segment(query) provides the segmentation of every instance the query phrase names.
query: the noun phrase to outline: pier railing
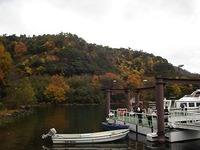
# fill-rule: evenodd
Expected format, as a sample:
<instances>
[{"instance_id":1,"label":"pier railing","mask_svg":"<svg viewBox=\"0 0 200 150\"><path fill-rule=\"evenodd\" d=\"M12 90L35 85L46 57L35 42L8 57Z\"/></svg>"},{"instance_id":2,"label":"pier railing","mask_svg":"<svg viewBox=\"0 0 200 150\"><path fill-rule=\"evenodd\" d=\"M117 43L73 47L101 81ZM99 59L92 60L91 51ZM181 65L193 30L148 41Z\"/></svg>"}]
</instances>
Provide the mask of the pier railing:
<instances>
[{"instance_id":1,"label":"pier railing","mask_svg":"<svg viewBox=\"0 0 200 150\"><path fill-rule=\"evenodd\" d=\"M116 110L110 109L109 118L114 119L112 120L116 120L123 121L125 123L129 123L133 124L147 127L157 129L157 122L156 115L152 114L148 114L144 112L147 112L145 111L142 113L132 112L134 111L128 112L126 108L119 108Z\"/></svg>"},{"instance_id":2,"label":"pier railing","mask_svg":"<svg viewBox=\"0 0 200 150\"><path fill-rule=\"evenodd\" d=\"M128 112L126 108L119 108L116 110L110 109L109 118L116 120L122 121L125 123L135 124L136 125L143 126L155 129L157 129L157 118L156 114L148 114L144 112L142 113L132 112L134 111ZM170 112L169 115L165 116L165 119L168 121L164 123L166 127L177 128L181 128L180 124L184 125L183 129L187 127L185 126L196 125L198 122L198 126L200 126L200 112L199 110L187 111L176 110ZM166 118L167 116L167 120ZM199 129L200 131L200 128Z\"/></svg>"}]
</instances>

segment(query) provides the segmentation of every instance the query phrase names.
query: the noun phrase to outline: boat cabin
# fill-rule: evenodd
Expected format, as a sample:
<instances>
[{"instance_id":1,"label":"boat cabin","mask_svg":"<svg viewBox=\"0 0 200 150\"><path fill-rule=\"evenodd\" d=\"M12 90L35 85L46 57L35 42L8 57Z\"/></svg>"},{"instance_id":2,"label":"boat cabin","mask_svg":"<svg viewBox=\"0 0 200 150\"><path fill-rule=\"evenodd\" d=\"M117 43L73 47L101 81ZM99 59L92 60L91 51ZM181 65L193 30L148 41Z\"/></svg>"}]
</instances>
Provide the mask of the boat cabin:
<instances>
[{"instance_id":1,"label":"boat cabin","mask_svg":"<svg viewBox=\"0 0 200 150\"><path fill-rule=\"evenodd\" d=\"M172 110L175 109L183 109L181 110L185 109L189 110L196 109L200 109L200 89L197 89L197 90L192 93L193 94L187 95L186 95L178 100L166 100L165 98L164 102L164 106L168 106L168 108Z\"/></svg>"}]
</instances>

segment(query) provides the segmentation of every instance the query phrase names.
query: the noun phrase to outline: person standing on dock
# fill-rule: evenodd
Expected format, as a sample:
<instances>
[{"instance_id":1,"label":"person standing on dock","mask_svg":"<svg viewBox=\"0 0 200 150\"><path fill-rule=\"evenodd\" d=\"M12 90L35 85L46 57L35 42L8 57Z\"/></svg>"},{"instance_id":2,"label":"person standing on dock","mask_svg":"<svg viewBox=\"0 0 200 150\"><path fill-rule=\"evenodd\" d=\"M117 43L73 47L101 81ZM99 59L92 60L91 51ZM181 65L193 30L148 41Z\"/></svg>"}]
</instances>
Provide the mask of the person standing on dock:
<instances>
[{"instance_id":1,"label":"person standing on dock","mask_svg":"<svg viewBox=\"0 0 200 150\"><path fill-rule=\"evenodd\" d=\"M152 116L153 118L152 114L153 112L151 108L148 108L147 117L149 127L152 127L152 121L153 119Z\"/></svg>"},{"instance_id":2,"label":"person standing on dock","mask_svg":"<svg viewBox=\"0 0 200 150\"><path fill-rule=\"evenodd\" d=\"M133 108L133 112L137 112L138 107L136 103L135 106Z\"/></svg>"},{"instance_id":3,"label":"person standing on dock","mask_svg":"<svg viewBox=\"0 0 200 150\"><path fill-rule=\"evenodd\" d=\"M134 115L132 116L136 117L137 115L137 108L138 108L137 104L135 104L134 107L132 103L133 109L133 111Z\"/></svg>"},{"instance_id":4,"label":"person standing on dock","mask_svg":"<svg viewBox=\"0 0 200 150\"><path fill-rule=\"evenodd\" d=\"M167 125L168 122L168 119L169 111L167 106L165 106L164 113L164 121Z\"/></svg>"},{"instance_id":5,"label":"person standing on dock","mask_svg":"<svg viewBox=\"0 0 200 150\"><path fill-rule=\"evenodd\" d=\"M137 109L138 117L138 122L141 123L142 123L142 110L139 105Z\"/></svg>"}]
</instances>

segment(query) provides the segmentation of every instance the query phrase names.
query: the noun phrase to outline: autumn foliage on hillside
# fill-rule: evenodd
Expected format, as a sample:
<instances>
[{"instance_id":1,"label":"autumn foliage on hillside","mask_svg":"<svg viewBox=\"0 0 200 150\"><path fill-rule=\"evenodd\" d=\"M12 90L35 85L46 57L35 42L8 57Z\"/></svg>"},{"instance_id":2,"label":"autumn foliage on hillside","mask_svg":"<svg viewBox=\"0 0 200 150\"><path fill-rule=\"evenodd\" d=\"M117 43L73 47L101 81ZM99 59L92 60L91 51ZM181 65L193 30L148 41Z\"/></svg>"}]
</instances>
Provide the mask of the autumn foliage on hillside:
<instances>
[{"instance_id":1,"label":"autumn foliage on hillside","mask_svg":"<svg viewBox=\"0 0 200 150\"><path fill-rule=\"evenodd\" d=\"M134 89L146 86L154 86L154 77L160 77L175 78L180 75L176 67L171 64L165 59L159 56L155 56L142 51L143 50L138 51L130 48L112 48L105 46L88 43L83 39L71 33L62 33L55 35L30 36L22 35L18 36L14 35L7 36L7 35L0 36L0 106L5 107L20 101L14 92L9 93L10 90L18 91L22 84L19 80L25 80L24 84L33 92L28 91L24 91L20 94L26 95L27 101L31 98L35 103L41 102L62 103L77 103L86 104L84 103L100 104L104 103L104 94L102 89L109 88L127 88L131 89L131 97L134 97ZM191 91L199 85L193 85L188 87L188 85L174 85L172 86L167 86L166 95L167 97L174 96L180 97L182 93ZM117 92L116 95L114 102L122 102L125 98L123 93ZM195 75L181 69L181 75L188 78L191 77L199 77L199 75ZM145 101L154 100L153 91L150 97L143 96ZM25 104L26 99L23 99L23 103L19 104L21 105ZM177 96L176 93L170 91L179 91ZM145 85L143 80L149 81ZM117 81L113 84L113 80ZM12 97L12 101L8 99Z\"/></svg>"}]
</instances>

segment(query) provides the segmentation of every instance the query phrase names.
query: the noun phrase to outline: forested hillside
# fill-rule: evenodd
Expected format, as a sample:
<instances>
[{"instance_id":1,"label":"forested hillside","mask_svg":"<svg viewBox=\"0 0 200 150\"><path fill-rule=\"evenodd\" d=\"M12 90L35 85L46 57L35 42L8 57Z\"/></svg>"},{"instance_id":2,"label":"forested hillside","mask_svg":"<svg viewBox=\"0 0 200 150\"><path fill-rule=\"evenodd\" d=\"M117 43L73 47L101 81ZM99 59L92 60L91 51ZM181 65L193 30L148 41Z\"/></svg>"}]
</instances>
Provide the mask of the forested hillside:
<instances>
[{"instance_id":1,"label":"forested hillside","mask_svg":"<svg viewBox=\"0 0 200 150\"><path fill-rule=\"evenodd\" d=\"M122 48L112 48L105 46L88 43L83 39L75 35L68 33L62 33L55 35L46 35L29 37L25 35L18 36L14 35L9 36L5 35L0 36L0 107L4 108L5 107L14 109L23 105L31 105L40 102L63 103L94 104L100 104L104 103L104 93L101 89L114 87L121 88L127 88L131 89L131 97L133 97L135 88L154 85L154 78L159 76L163 77L172 78L182 77L189 78L198 78L200 75L190 73L186 71L173 66L165 59L159 56L155 56L142 51ZM170 86L166 86L166 97L179 97L185 92L192 91L193 89L198 87L198 85L174 85ZM117 92L112 95L111 102L122 102L124 99L124 93ZM145 101L154 100L153 93L147 96L143 93L143 98ZM113 80L118 81L113 84ZM147 81L144 85L144 80Z\"/></svg>"}]
</instances>

